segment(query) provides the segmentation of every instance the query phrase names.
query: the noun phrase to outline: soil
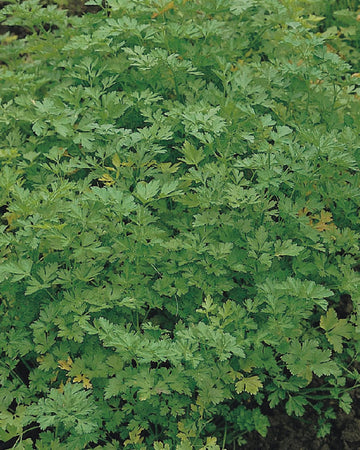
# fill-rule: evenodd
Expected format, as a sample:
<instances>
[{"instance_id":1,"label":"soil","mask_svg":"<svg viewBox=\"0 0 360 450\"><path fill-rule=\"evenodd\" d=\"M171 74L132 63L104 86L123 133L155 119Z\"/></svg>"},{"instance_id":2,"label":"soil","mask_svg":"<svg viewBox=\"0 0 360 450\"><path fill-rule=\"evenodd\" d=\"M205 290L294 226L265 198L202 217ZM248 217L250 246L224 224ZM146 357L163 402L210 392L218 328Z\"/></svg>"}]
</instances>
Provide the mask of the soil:
<instances>
[{"instance_id":1,"label":"soil","mask_svg":"<svg viewBox=\"0 0 360 450\"><path fill-rule=\"evenodd\" d=\"M248 436L248 443L240 447L243 450L360 450L360 389L353 392L352 396L353 400L352 411L348 414L340 410L336 411L337 415L336 419L332 421L332 428L330 434L322 438L316 437L317 429L317 420L315 415L308 414L299 419L287 416L285 412L278 409L271 411L267 414L271 424L266 438L261 437L258 433L255 432Z\"/></svg>"}]
</instances>

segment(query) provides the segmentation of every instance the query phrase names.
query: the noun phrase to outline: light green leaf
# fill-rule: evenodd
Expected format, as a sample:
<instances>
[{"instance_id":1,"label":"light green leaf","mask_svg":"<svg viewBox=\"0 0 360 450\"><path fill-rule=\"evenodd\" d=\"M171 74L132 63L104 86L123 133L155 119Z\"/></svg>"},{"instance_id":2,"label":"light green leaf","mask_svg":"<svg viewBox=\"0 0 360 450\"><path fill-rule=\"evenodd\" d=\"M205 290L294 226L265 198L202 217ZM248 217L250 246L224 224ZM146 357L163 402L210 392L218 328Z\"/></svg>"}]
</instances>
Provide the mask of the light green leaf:
<instances>
[{"instance_id":1,"label":"light green leaf","mask_svg":"<svg viewBox=\"0 0 360 450\"><path fill-rule=\"evenodd\" d=\"M254 395L258 393L259 389L263 387L263 385L261 381L258 376L254 376L246 378L244 377L239 380L235 385L236 392L239 394L245 391L246 392L252 395Z\"/></svg>"},{"instance_id":2,"label":"light green leaf","mask_svg":"<svg viewBox=\"0 0 360 450\"><path fill-rule=\"evenodd\" d=\"M135 189L134 194L142 203L146 203L153 199L159 191L160 181L158 180L153 180L148 183L142 181L137 184Z\"/></svg>"},{"instance_id":3,"label":"light green leaf","mask_svg":"<svg viewBox=\"0 0 360 450\"><path fill-rule=\"evenodd\" d=\"M180 149L181 153L185 156L183 158L179 158L180 161L184 162L189 165L193 165L198 166L198 165L205 157L204 153L202 149L196 149L196 147L187 141L185 141L182 148Z\"/></svg>"},{"instance_id":4,"label":"light green leaf","mask_svg":"<svg viewBox=\"0 0 360 450\"><path fill-rule=\"evenodd\" d=\"M293 243L293 241L289 240L282 241L278 239L275 243L275 256L279 257L280 256L296 256L300 254L304 248L304 247L298 245Z\"/></svg>"},{"instance_id":5,"label":"light green leaf","mask_svg":"<svg viewBox=\"0 0 360 450\"><path fill-rule=\"evenodd\" d=\"M326 331L326 336L329 342L334 348L335 351L341 353L343 349L343 338L350 339L353 333L354 329L352 325L348 323L346 319L338 319L336 311L332 308L330 308L325 315L321 316L320 321L320 327Z\"/></svg>"}]
</instances>

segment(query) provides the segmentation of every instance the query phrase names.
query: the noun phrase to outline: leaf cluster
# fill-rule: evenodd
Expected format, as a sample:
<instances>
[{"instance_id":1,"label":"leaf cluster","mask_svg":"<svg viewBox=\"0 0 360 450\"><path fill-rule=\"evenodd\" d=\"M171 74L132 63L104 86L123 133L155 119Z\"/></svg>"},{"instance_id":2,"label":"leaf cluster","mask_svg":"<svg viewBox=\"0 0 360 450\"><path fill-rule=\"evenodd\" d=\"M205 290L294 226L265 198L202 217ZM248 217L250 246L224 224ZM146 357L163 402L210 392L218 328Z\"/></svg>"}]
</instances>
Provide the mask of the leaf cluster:
<instances>
[{"instance_id":1,"label":"leaf cluster","mask_svg":"<svg viewBox=\"0 0 360 450\"><path fill-rule=\"evenodd\" d=\"M359 244L360 82L351 64L329 45L329 30L319 33L308 2L268 0L145 1L115 0L86 2L94 12L76 16L37 0L9 1L0 11L0 21L8 27L21 25L28 31L24 39L8 33L0 37L0 350L0 440L31 449L30 430L38 430L34 440L37 448L217 449L244 443L249 432L256 431L265 437L269 423L265 408L284 407L289 415L301 416L312 406L319 414L320 434L328 430L326 421L334 417L326 402L334 399L345 411L351 410L349 391L359 385L360 377L356 369L359 349Z\"/></svg>"}]
</instances>

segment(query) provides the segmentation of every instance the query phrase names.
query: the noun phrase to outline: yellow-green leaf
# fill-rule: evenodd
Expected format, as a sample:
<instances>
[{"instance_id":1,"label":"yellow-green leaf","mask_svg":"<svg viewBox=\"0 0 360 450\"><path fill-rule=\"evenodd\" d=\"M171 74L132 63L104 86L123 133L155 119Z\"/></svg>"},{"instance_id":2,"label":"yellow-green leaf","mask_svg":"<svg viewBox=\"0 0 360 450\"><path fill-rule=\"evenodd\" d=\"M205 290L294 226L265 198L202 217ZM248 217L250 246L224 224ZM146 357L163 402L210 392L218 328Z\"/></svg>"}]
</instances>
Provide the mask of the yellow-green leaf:
<instances>
[{"instance_id":1,"label":"yellow-green leaf","mask_svg":"<svg viewBox=\"0 0 360 450\"><path fill-rule=\"evenodd\" d=\"M115 154L112 159L112 163L116 169L120 168L121 164L120 158L119 158L118 154Z\"/></svg>"},{"instance_id":2,"label":"yellow-green leaf","mask_svg":"<svg viewBox=\"0 0 360 450\"><path fill-rule=\"evenodd\" d=\"M246 378L244 377L237 382L235 386L236 392L239 394L245 391L246 392L252 395L258 394L259 389L264 386L258 376L254 376Z\"/></svg>"}]
</instances>

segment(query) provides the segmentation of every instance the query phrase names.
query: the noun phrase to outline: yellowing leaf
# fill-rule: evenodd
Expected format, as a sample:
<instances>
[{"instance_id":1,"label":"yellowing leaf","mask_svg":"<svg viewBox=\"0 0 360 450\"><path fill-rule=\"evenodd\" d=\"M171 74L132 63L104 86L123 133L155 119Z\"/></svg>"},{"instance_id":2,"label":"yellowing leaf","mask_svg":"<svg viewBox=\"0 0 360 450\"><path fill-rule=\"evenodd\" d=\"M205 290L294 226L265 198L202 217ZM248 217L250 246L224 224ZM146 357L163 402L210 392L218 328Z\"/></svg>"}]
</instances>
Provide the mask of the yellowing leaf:
<instances>
[{"instance_id":1,"label":"yellowing leaf","mask_svg":"<svg viewBox=\"0 0 360 450\"><path fill-rule=\"evenodd\" d=\"M5 45L10 43L18 39L18 36L16 35L13 35L9 36L5 37L5 38L2 42L2 44L6 44Z\"/></svg>"},{"instance_id":2,"label":"yellowing leaf","mask_svg":"<svg viewBox=\"0 0 360 450\"><path fill-rule=\"evenodd\" d=\"M121 162L119 157L118 154L115 154L112 159L112 163L114 166L114 167L118 169L121 165Z\"/></svg>"},{"instance_id":3,"label":"yellowing leaf","mask_svg":"<svg viewBox=\"0 0 360 450\"><path fill-rule=\"evenodd\" d=\"M146 162L140 165L140 167L147 167L156 166L157 164L158 163L154 160L152 160L147 162Z\"/></svg>"},{"instance_id":4,"label":"yellowing leaf","mask_svg":"<svg viewBox=\"0 0 360 450\"><path fill-rule=\"evenodd\" d=\"M150 398L150 393L146 392L148 393L144 393L140 394L139 395L138 397L140 401L144 401Z\"/></svg>"},{"instance_id":5,"label":"yellowing leaf","mask_svg":"<svg viewBox=\"0 0 360 450\"><path fill-rule=\"evenodd\" d=\"M67 360L59 360L58 363L58 367L64 370L69 371L70 371L72 366L73 362L70 356L69 356Z\"/></svg>"},{"instance_id":6,"label":"yellowing leaf","mask_svg":"<svg viewBox=\"0 0 360 450\"><path fill-rule=\"evenodd\" d=\"M129 433L129 439L125 440L124 445L125 447L130 444L137 444L142 443L144 438L142 436L141 438L141 433L143 430L143 428L139 428L134 430Z\"/></svg>"},{"instance_id":7,"label":"yellowing leaf","mask_svg":"<svg viewBox=\"0 0 360 450\"><path fill-rule=\"evenodd\" d=\"M170 162L166 162L164 163L159 163L158 166L162 172L162 173L166 173L169 174L177 172L178 168L179 170L180 163L172 164Z\"/></svg>"},{"instance_id":8,"label":"yellowing leaf","mask_svg":"<svg viewBox=\"0 0 360 450\"><path fill-rule=\"evenodd\" d=\"M101 178L97 179L100 181L104 182L105 185L110 186L114 184L115 182L115 181L110 175L105 173L106 174L103 174Z\"/></svg>"},{"instance_id":9,"label":"yellowing leaf","mask_svg":"<svg viewBox=\"0 0 360 450\"><path fill-rule=\"evenodd\" d=\"M263 385L261 381L258 376L251 376L253 377L246 378L244 377L237 382L235 386L236 392L239 394L245 391L246 392L252 395L255 395Z\"/></svg>"},{"instance_id":10,"label":"yellowing leaf","mask_svg":"<svg viewBox=\"0 0 360 450\"><path fill-rule=\"evenodd\" d=\"M297 212L298 217L302 217L305 216L310 212L308 208L306 207L305 207L301 209Z\"/></svg>"},{"instance_id":11,"label":"yellowing leaf","mask_svg":"<svg viewBox=\"0 0 360 450\"><path fill-rule=\"evenodd\" d=\"M13 213L8 213L4 214L4 216L6 219L8 223L8 225L11 229L12 225L13 221L14 221L21 217L21 215L17 213L11 212Z\"/></svg>"},{"instance_id":12,"label":"yellowing leaf","mask_svg":"<svg viewBox=\"0 0 360 450\"><path fill-rule=\"evenodd\" d=\"M88 389L92 388L92 385L89 378L88 379L85 375L81 374L81 375L76 376L73 378L73 382L83 383L84 388Z\"/></svg>"},{"instance_id":13,"label":"yellowing leaf","mask_svg":"<svg viewBox=\"0 0 360 450\"><path fill-rule=\"evenodd\" d=\"M309 22L316 22L314 23L322 21L326 18L323 16L318 16L311 14L307 17L306 21Z\"/></svg>"},{"instance_id":14,"label":"yellowing leaf","mask_svg":"<svg viewBox=\"0 0 360 450\"><path fill-rule=\"evenodd\" d=\"M57 379L58 371L56 371L54 375L50 380L51 383L55 382Z\"/></svg>"},{"instance_id":15,"label":"yellowing leaf","mask_svg":"<svg viewBox=\"0 0 360 450\"><path fill-rule=\"evenodd\" d=\"M161 442L159 441L155 441L153 444L153 446L154 450L170 450L169 444L167 442L165 445Z\"/></svg>"},{"instance_id":16,"label":"yellowing leaf","mask_svg":"<svg viewBox=\"0 0 360 450\"><path fill-rule=\"evenodd\" d=\"M166 5L160 11L156 12L153 13L151 17L153 19L169 11L174 8L174 1L171 1Z\"/></svg>"},{"instance_id":17,"label":"yellowing leaf","mask_svg":"<svg viewBox=\"0 0 360 450\"><path fill-rule=\"evenodd\" d=\"M199 450L220 450L220 448L217 444L217 438L215 437L207 437L205 446L201 447L201 449Z\"/></svg>"},{"instance_id":18,"label":"yellowing leaf","mask_svg":"<svg viewBox=\"0 0 360 450\"><path fill-rule=\"evenodd\" d=\"M178 423L178 427L179 433L176 435L182 440L186 440L190 438L196 437L197 433L196 426L194 422L190 421L186 421L186 422L181 421L179 422Z\"/></svg>"},{"instance_id":19,"label":"yellowing leaf","mask_svg":"<svg viewBox=\"0 0 360 450\"><path fill-rule=\"evenodd\" d=\"M323 231L332 230L336 229L336 225L333 222L332 214L329 212L322 210L318 216L318 214L314 215L310 221L311 226L319 231ZM312 219L316 219L317 221L315 224Z\"/></svg>"},{"instance_id":20,"label":"yellowing leaf","mask_svg":"<svg viewBox=\"0 0 360 450\"><path fill-rule=\"evenodd\" d=\"M232 368L227 372L227 374L233 382L234 380L235 382L235 379L239 378L240 375L241 377L241 373L236 371Z\"/></svg>"}]
</instances>

